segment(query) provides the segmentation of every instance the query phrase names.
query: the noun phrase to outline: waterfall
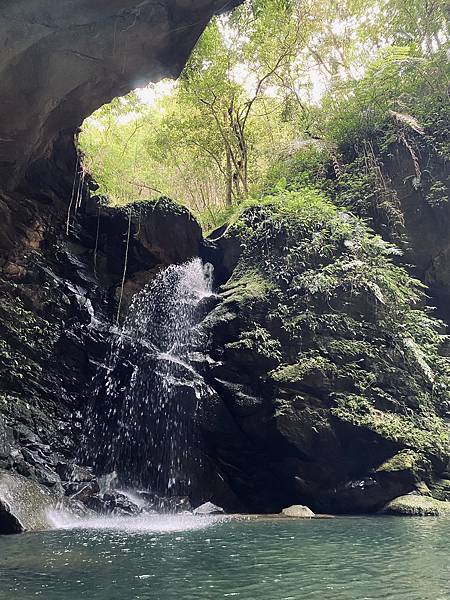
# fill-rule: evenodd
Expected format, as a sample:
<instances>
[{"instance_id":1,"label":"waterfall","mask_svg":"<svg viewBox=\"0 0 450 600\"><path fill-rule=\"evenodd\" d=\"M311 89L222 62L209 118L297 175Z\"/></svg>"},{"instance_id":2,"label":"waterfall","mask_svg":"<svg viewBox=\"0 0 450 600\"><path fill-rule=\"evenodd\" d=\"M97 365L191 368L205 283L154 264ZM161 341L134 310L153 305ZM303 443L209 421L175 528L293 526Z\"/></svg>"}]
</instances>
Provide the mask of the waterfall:
<instances>
[{"instance_id":1,"label":"waterfall","mask_svg":"<svg viewBox=\"0 0 450 600\"><path fill-rule=\"evenodd\" d=\"M122 327L114 336L106 371L97 386L91 414L88 419L87 432L90 462L94 464L98 474L116 472L121 485L145 488L161 496L189 495L192 484L192 473L200 468L199 437L195 427L195 413L206 387L197 369L202 356L200 352L206 341L201 324L212 294L212 266L196 258L184 264L169 266L135 296Z\"/></svg>"}]
</instances>

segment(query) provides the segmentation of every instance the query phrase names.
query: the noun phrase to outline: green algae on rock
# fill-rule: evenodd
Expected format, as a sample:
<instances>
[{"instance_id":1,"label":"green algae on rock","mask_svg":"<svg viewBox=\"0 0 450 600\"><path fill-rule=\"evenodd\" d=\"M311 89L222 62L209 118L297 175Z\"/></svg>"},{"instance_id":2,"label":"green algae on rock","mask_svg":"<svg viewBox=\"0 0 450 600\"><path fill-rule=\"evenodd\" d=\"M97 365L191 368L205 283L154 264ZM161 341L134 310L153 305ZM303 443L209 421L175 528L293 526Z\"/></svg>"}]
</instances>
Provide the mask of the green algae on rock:
<instances>
[{"instance_id":1,"label":"green algae on rock","mask_svg":"<svg viewBox=\"0 0 450 600\"><path fill-rule=\"evenodd\" d=\"M442 501L426 496L414 494L409 494L394 499L384 507L383 512L389 514L393 514L409 516L437 516L450 515L450 502Z\"/></svg>"}]
</instances>

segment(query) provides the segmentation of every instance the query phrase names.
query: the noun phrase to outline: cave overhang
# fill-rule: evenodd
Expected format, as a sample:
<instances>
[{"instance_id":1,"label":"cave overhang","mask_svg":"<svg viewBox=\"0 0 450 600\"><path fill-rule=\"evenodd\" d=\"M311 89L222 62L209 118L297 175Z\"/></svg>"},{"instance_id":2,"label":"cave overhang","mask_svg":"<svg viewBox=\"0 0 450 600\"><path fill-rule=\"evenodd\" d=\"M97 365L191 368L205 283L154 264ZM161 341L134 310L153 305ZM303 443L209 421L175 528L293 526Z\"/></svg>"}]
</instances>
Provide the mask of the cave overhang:
<instances>
[{"instance_id":1,"label":"cave overhang","mask_svg":"<svg viewBox=\"0 0 450 600\"><path fill-rule=\"evenodd\" d=\"M155 82L165 77L178 77L199 37L212 16L239 4L240 0L77 0L3 0L0 7L0 37L2 44L0 61L0 185L11 188L18 185L31 164L50 157L59 138L73 136L85 118L105 103L151 81Z\"/></svg>"}]
</instances>

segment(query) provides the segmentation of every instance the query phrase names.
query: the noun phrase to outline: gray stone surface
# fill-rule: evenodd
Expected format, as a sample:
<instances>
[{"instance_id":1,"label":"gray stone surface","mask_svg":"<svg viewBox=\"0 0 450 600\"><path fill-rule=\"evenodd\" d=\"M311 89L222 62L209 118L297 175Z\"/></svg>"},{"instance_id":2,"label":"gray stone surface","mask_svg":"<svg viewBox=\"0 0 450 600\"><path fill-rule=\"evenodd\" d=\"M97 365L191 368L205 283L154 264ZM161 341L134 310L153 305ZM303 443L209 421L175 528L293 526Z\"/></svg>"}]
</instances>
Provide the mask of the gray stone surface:
<instances>
[{"instance_id":1,"label":"gray stone surface","mask_svg":"<svg viewBox=\"0 0 450 600\"><path fill-rule=\"evenodd\" d=\"M306 506L302 505L293 505L283 509L282 514L287 517L306 518L312 518L316 515L313 511Z\"/></svg>"}]
</instances>

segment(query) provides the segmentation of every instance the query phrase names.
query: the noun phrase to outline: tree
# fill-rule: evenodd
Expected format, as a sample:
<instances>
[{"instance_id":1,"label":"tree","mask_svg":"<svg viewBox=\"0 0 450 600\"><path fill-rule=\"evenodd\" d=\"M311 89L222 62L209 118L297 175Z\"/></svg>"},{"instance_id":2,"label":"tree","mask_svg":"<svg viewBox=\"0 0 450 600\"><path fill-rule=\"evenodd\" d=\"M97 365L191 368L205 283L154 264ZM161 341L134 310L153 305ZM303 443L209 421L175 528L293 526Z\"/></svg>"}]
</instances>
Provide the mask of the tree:
<instances>
[{"instance_id":1,"label":"tree","mask_svg":"<svg viewBox=\"0 0 450 600\"><path fill-rule=\"evenodd\" d=\"M340 127L332 113L343 115L348 103L348 114L357 124L361 121L353 107L371 105L368 115L379 122L381 113L391 110L402 112L395 105L409 81L410 63L431 57L448 44L448 25L446 19L446 0L329 0L249 0L229 14L216 17L205 31L173 90L150 106L143 104L135 93L101 108L84 126L81 141L88 167L101 185L101 190L116 202L127 202L134 198L165 194L189 206L213 225L217 211L241 201L260 187L272 165L304 139L318 138L331 143ZM384 89L394 94L391 102L380 101ZM355 84L369 73L368 86ZM344 118L342 129L351 130ZM392 78L398 78L398 85L393 85Z\"/></svg>"}]
</instances>

